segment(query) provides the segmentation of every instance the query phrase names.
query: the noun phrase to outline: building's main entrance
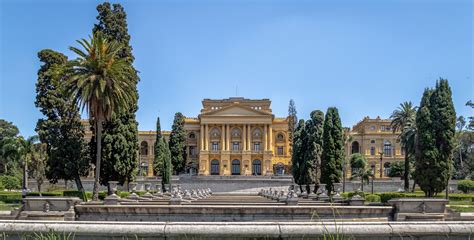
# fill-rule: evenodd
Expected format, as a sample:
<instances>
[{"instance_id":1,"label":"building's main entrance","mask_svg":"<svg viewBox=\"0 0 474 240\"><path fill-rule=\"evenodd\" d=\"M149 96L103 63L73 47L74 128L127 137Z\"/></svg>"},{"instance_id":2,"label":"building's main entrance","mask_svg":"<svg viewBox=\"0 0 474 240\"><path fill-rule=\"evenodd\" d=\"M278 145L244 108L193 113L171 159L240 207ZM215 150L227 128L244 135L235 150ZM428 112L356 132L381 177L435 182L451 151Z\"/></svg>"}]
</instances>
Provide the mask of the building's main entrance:
<instances>
[{"instance_id":1,"label":"building's main entrance","mask_svg":"<svg viewBox=\"0 0 474 240\"><path fill-rule=\"evenodd\" d=\"M240 160L235 159L235 160L232 161L232 167L231 171L232 169L231 174L234 175L240 175Z\"/></svg>"}]
</instances>

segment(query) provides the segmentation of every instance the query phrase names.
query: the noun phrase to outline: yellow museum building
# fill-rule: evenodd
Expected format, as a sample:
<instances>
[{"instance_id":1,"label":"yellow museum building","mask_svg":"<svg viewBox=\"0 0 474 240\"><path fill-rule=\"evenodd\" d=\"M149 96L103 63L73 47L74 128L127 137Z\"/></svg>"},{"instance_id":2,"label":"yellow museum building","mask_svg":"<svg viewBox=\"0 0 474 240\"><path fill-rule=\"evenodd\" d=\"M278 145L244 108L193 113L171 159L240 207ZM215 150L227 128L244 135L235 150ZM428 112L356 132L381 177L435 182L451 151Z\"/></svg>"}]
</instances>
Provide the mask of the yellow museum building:
<instances>
[{"instance_id":1,"label":"yellow museum building","mask_svg":"<svg viewBox=\"0 0 474 240\"><path fill-rule=\"evenodd\" d=\"M197 118L185 118L184 128L187 134L186 142L187 156L186 172L201 175L242 175L246 176L257 175L282 175L290 173L291 165L291 155L289 150L288 131L288 119L284 117L275 117L272 113L270 99L249 99L238 97L232 97L227 99L204 99L202 103L203 107ZM403 160L403 156L395 134L390 130L390 120L385 120L378 118L372 120L367 117L346 132L347 137L346 146L346 159L353 153L362 153L369 161L369 165L373 167L378 177L387 175L390 162ZM155 131L139 131L140 151L139 149L140 168L139 175L153 177L153 170ZM92 134L86 126L86 139L90 139ZM163 136L168 140L170 131L162 131ZM383 151L382 164L380 164L380 155ZM88 121L83 121L83 124L88 125ZM348 167L348 177L351 172Z\"/></svg>"}]
</instances>

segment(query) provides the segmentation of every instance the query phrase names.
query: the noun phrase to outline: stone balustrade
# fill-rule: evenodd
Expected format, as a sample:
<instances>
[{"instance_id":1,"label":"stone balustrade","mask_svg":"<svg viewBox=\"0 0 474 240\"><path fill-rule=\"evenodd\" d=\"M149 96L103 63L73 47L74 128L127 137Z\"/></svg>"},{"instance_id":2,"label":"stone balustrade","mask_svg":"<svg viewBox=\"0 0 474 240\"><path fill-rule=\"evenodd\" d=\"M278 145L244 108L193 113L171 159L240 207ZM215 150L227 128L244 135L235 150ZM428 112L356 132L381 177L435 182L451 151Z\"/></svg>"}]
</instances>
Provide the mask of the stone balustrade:
<instances>
[{"instance_id":1,"label":"stone balustrade","mask_svg":"<svg viewBox=\"0 0 474 240\"><path fill-rule=\"evenodd\" d=\"M337 222L308 222L304 223L296 222L231 222L221 223L215 222L211 223L201 222L183 222L179 223L173 222L64 222L30 221L0 220L0 231L5 240L18 239L18 236L28 234L47 233L53 231L60 233L72 233L75 240L90 239L165 239L242 239L247 238L290 239L309 239L322 238L329 235L342 235L357 239L375 240L404 239L417 239L421 240L436 239L467 239L472 238L472 229L474 229L474 222Z\"/></svg>"}]
</instances>

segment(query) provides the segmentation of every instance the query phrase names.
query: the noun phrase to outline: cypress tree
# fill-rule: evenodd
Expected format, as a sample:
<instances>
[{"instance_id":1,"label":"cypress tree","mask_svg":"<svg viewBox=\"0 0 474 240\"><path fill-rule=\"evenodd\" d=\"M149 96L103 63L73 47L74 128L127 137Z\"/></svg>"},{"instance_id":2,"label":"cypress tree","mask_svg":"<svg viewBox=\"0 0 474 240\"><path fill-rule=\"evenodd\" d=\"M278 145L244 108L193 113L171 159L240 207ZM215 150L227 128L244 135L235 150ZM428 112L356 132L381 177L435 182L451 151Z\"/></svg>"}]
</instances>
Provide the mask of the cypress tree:
<instances>
[{"instance_id":1,"label":"cypress tree","mask_svg":"<svg viewBox=\"0 0 474 240\"><path fill-rule=\"evenodd\" d=\"M299 185L301 185L300 177L300 173L301 171L300 167L302 156L304 152L303 149L304 145L303 140L301 137L303 130L304 132L305 123L303 119L299 120L298 124L295 130L293 141L292 163L292 175L295 183Z\"/></svg>"},{"instance_id":2,"label":"cypress tree","mask_svg":"<svg viewBox=\"0 0 474 240\"><path fill-rule=\"evenodd\" d=\"M314 183L317 190L318 186L319 188L321 173L321 159L323 140L323 130L324 114L321 110L316 110L311 113L311 119L306 122L305 128L306 134L305 143L306 147L304 156L305 174L308 176L306 182L308 184ZM312 189L309 191L313 191L316 189Z\"/></svg>"},{"instance_id":3,"label":"cypress tree","mask_svg":"<svg viewBox=\"0 0 474 240\"><path fill-rule=\"evenodd\" d=\"M170 150L168 144L164 138L162 138L161 141L160 148L160 152L164 153L163 154L163 163L162 182L162 190L166 192L165 184L170 184L173 168L171 161L171 155Z\"/></svg>"},{"instance_id":4,"label":"cypress tree","mask_svg":"<svg viewBox=\"0 0 474 240\"><path fill-rule=\"evenodd\" d=\"M161 176L163 171L163 152L160 152L160 144L162 144L162 135L161 130L160 119L161 118L157 117L156 126L156 137L154 145L155 152L154 165L154 170L155 176Z\"/></svg>"},{"instance_id":5,"label":"cypress tree","mask_svg":"<svg viewBox=\"0 0 474 240\"><path fill-rule=\"evenodd\" d=\"M175 115L171 133L170 134L169 147L171 155L171 161L173 168L175 174L178 174L184 171L185 166L186 162L186 133L184 129L184 125L185 117L179 112L175 114Z\"/></svg>"},{"instance_id":6,"label":"cypress tree","mask_svg":"<svg viewBox=\"0 0 474 240\"><path fill-rule=\"evenodd\" d=\"M294 133L296 129L298 121L297 117L297 113L294 101L291 99L289 103L288 114L288 133L289 149L289 153L292 154L293 144Z\"/></svg>"},{"instance_id":7,"label":"cypress tree","mask_svg":"<svg viewBox=\"0 0 474 240\"><path fill-rule=\"evenodd\" d=\"M139 148L138 139L138 124L135 119L135 114L138 109L138 105L135 101L132 108L127 111L113 115L111 120L106 122L104 126L102 138L102 154L101 183L108 186L108 181L116 180L121 184L132 181L136 177L139 162L137 153ZM132 48L129 43L130 37L128 30L125 11L120 4L112 4L105 2L97 6L98 15L97 18L98 22L93 29L93 33L101 32L110 40L118 41L122 46L118 56L124 59L131 65L133 65L134 57L132 53ZM136 85L139 80L137 71L133 70L132 76L129 80ZM90 145L91 149L92 159L95 159L95 137L93 137ZM134 93L138 95L136 88ZM92 122L91 126L95 126Z\"/></svg>"},{"instance_id":8,"label":"cypress tree","mask_svg":"<svg viewBox=\"0 0 474 240\"><path fill-rule=\"evenodd\" d=\"M89 165L89 160L87 154L87 145L83 139L84 131L80 121L79 109L68 97L63 94L63 84L66 77L65 66L68 60L66 56L53 50L45 49L38 52L38 57L43 64L38 72L38 80L36 86L36 90L37 94L35 104L46 118L38 120L36 127L41 142L46 144L47 162L46 176L51 183L57 183L59 179L68 180L74 180L78 190L83 192L84 190L80 177L86 175Z\"/></svg>"},{"instance_id":9,"label":"cypress tree","mask_svg":"<svg viewBox=\"0 0 474 240\"><path fill-rule=\"evenodd\" d=\"M415 180L427 197L432 197L443 190L446 186L451 176L453 152L455 143L454 142L456 119L456 115L451 95L452 94L447 80L441 79L437 82L434 90L426 89L423 95L417 115L416 121L418 129L418 136L416 153L415 174Z\"/></svg>"},{"instance_id":10,"label":"cypress tree","mask_svg":"<svg viewBox=\"0 0 474 240\"><path fill-rule=\"evenodd\" d=\"M344 135L343 130L338 112L338 109L334 107L330 107L327 111L323 127L323 149L321 161L321 183L325 183L330 194L333 190L333 184L341 181L342 174L342 170L344 159Z\"/></svg>"}]
</instances>

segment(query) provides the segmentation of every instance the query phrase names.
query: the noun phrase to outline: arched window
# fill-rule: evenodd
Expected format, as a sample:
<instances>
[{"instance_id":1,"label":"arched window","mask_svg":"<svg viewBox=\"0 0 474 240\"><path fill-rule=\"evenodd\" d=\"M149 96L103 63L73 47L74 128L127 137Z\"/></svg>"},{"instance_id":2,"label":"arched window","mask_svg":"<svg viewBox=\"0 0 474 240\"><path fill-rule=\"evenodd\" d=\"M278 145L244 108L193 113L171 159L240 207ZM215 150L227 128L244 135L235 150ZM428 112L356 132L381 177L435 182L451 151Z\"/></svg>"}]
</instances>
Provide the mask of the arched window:
<instances>
[{"instance_id":1,"label":"arched window","mask_svg":"<svg viewBox=\"0 0 474 240\"><path fill-rule=\"evenodd\" d=\"M195 137L196 137L194 133L190 133L188 137L190 139L195 139Z\"/></svg>"},{"instance_id":2,"label":"arched window","mask_svg":"<svg viewBox=\"0 0 474 240\"><path fill-rule=\"evenodd\" d=\"M361 152L358 150L360 149L359 147L359 143L356 141L355 140L352 144L351 151L352 154L357 153Z\"/></svg>"},{"instance_id":3,"label":"arched window","mask_svg":"<svg viewBox=\"0 0 474 240\"><path fill-rule=\"evenodd\" d=\"M210 133L210 134L212 138L216 138L220 136L220 132L218 128L213 128Z\"/></svg>"},{"instance_id":4,"label":"arched window","mask_svg":"<svg viewBox=\"0 0 474 240\"><path fill-rule=\"evenodd\" d=\"M241 136L240 129L238 128L233 128L232 131L232 137L240 137Z\"/></svg>"},{"instance_id":5,"label":"arched window","mask_svg":"<svg viewBox=\"0 0 474 240\"><path fill-rule=\"evenodd\" d=\"M148 143L146 141L142 141L140 145L140 155L146 156L147 154L148 156Z\"/></svg>"},{"instance_id":6,"label":"arched window","mask_svg":"<svg viewBox=\"0 0 474 240\"><path fill-rule=\"evenodd\" d=\"M385 141L384 144L384 155L388 157L391 157L392 155L392 145L390 141Z\"/></svg>"},{"instance_id":7,"label":"arched window","mask_svg":"<svg viewBox=\"0 0 474 240\"><path fill-rule=\"evenodd\" d=\"M259 160L254 160L252 164L252 174L255 175L261 175L262 173L261 165L261 161Z\"/></svg>"},{"instance_id":8,"label":"arched window","mask_svg":"<svg viewBox=\"0 0 474 240\"><path fill-rule=\"evenodd\" d=\"M219 175L220 169L219 165L219 161L217 160L212 160L211 163L211 173L209 174L214 175Z\"/></svg>"},{"instance_id":9,"label":"arched window","mask_svg":"<svg viewBox=\"0 0 474 240\"><path fill-rule=\"evenodd\" d=\"M253 137L256 138L261 138L262 134L262 132L260 128L255 128L257 129L254 129L253 133Z\"/></svg>"},{"instance_id":10,"label":"arched window","mask_svg":"<svg viewBox=\"0 0 474 240\"><path fill-rule=\"evenodd\" d=\"M231 174L234 175L240 175L240 161L236 159L232 161L232 165Z\"/></svg>"}]
</instances>

